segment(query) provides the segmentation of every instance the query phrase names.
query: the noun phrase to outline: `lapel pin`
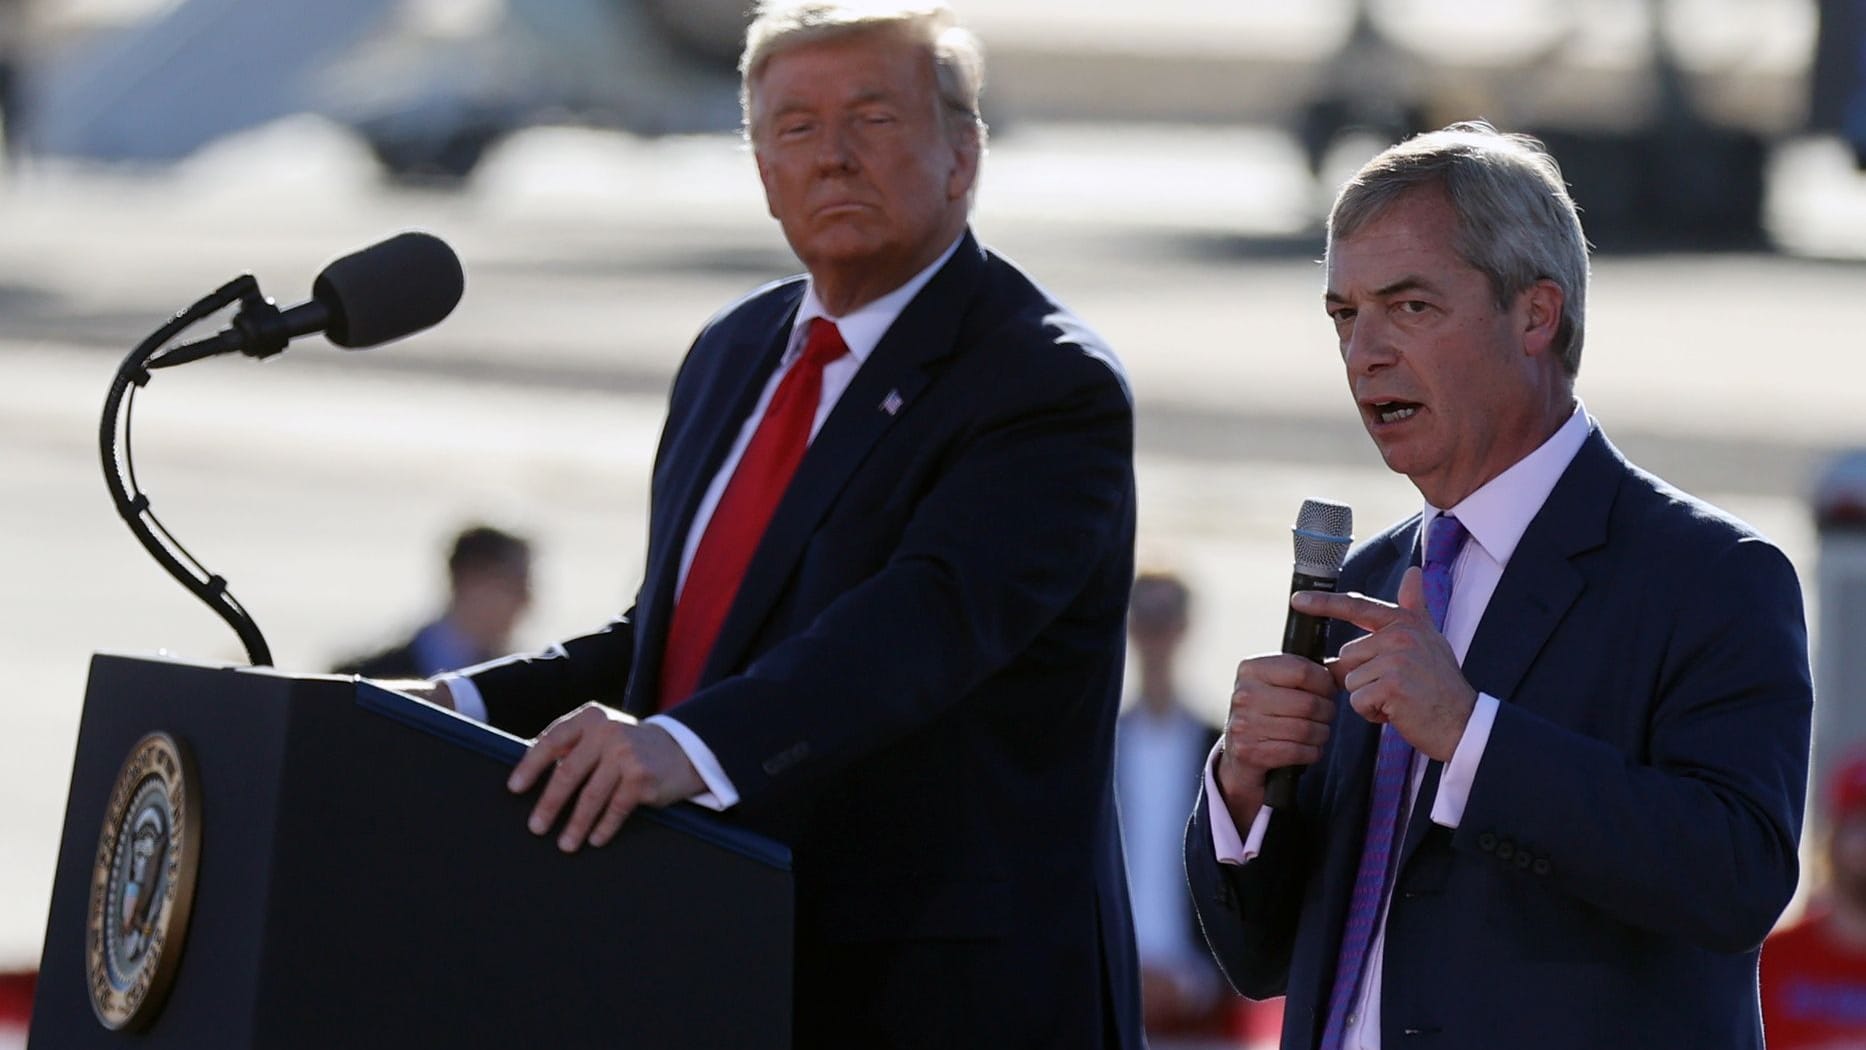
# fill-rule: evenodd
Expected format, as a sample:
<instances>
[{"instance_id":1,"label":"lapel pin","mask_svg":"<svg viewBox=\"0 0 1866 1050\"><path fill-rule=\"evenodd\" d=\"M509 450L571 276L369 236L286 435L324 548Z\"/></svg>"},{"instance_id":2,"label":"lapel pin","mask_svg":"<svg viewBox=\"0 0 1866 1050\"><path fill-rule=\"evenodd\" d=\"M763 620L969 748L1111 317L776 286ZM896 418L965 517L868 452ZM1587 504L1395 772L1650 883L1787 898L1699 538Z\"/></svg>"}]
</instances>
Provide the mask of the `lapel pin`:
<instances>
[{"instance_id":1,"label":"lapel pin","mask_svg":"<svg viewBox=\"0 0 1866 1050\"><path fill-rule=\"evenodd\" d=\"M890 416L896 416L905 403L898 390L891 390L882 401L879 407Z\"/></svg>"}]
</instances>

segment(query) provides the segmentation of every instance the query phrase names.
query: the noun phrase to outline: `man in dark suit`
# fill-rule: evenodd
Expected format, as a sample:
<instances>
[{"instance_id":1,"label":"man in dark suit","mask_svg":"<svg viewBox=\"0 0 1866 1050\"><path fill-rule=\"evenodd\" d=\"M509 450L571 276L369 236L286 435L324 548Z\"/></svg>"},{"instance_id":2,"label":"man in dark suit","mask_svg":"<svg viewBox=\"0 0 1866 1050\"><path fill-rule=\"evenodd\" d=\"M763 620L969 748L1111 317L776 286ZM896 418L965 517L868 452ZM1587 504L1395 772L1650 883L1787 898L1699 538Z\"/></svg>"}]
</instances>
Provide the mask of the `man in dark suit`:
<instances>
[{"instance_id":1,"label":"man in dark suit","mask_svg":"<svg viewBox=\"0 0 1866 1050\"><path fill-rule=\"evenodd\" d=\"M1111 778L1134 523L1130 401L1121 369L1094 332L968 231L969 201L983 147L977 43L943 10L879 14L817 4L763 5L750 28L743 63L747 130L770 208L809 274L764 288L725 310L704 328L677 374L655 466L646 574L632 609L600 631L542 654L474 669L433 692L520 734L542 733L510 779L515 792L543 786L530 826L568 851L610 840L634 806L692 799L792 845L797 896L796 1046L1139 1046L1136 966Z\"/></svg>"},{"instance_id":2,"label":"man in dark suit","mask_svg":"<svg viewBox=\"0 0 1866 1050\"><path fill-rule=\"evenodd\" d=\"M1343 189L1330 218L1326 297L1359 415L1389 467L1413 480L1427 507L1353 551L1339 593L1296 596L1296 608L1333 619L1328 667L1280 654L1241 663L1226 728L1187 834L1185 859L1209 944L1235 986L1256 998L1287 992L1284 1048L1761 1047L1756 951L1794 891L1812 701L1799 584L1782 554L1741 523L1628 464L1575 399L1587 274L1585 239L1557 168L1536 142L1476 123L1418 137L1379 155ZM1306 764L1287 812L1262 805L1268 770Z\"/></svg>"},{"instance_id":3,"label":"man in dark suit","mask_svg":"<svg viewBox=\"0 0 1866 1050\"><path fill-rule=\"evenodd\" d=\"M339 665L334 672L384 679L415 678L482 662L513 652L510 634L531 601L531 548L527 540L489 525L472 525L459 532L452 542L447 560L448 600L441 614L398 644Z\"/></svg>"}]
</instances>

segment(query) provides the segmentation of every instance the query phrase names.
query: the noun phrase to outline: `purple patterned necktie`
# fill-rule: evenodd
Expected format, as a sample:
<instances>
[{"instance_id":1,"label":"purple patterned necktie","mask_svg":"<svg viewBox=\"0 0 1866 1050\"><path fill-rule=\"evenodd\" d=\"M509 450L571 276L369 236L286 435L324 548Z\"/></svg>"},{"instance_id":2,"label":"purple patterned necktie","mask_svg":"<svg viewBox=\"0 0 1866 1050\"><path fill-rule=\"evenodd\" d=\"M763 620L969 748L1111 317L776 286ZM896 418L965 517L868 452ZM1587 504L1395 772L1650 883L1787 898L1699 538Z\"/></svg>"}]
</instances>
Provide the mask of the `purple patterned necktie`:
<instances>
[{"instance_id":1,"label":"purple patterned necktie","mask_svg":"<svg viewBox=\"0 0 1866 1050\"><path fill-rule=\"evenodd\" d=\"M1391 881L1395 834L1415 752L1399 733L1383 725L1374 774L1368 824L1337 963L1320 1050L1341 1050L1349 1013L1358 999L1377 923ZM1433 522L1424 557L1423 591L1433 625L1442 630L1452 589L1452 567L1469 533L1452 515L1442 515Z\"/></svg>"}]
</instances>

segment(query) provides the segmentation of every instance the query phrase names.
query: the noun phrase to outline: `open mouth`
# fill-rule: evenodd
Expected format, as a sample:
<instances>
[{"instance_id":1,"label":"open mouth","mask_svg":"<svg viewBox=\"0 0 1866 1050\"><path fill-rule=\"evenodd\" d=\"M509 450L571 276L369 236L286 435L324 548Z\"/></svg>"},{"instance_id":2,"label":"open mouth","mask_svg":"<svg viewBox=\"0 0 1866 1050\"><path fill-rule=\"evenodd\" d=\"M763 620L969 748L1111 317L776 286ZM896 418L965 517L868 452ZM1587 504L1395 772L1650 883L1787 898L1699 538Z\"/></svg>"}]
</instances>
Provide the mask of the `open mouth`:
<instances>
[{"instance_id":1,"label":"open mouth","mask_svg":"<svg viewBox=\"0 0 1866 1050\"><path fill-rule=\"evenodd\" d=\"M1417 403L1398 401L1380 401L1372 403L1369 407L1375 419L1380 423L1386 424L1395 423L1411 418L1422 407Z\"/></svg>"}]
</instances>

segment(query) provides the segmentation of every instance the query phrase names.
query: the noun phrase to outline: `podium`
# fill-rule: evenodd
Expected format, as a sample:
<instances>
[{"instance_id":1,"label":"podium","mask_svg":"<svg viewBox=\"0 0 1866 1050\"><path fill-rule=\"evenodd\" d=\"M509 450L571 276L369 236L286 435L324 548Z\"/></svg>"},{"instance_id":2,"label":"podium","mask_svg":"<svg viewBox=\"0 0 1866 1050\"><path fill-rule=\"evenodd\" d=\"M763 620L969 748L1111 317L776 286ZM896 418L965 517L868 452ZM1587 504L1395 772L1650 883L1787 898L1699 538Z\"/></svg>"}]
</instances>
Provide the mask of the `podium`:
<instances>
[{"instance_id":1,"label":"podium","mask_svg":"<svg viewBox=\"0 0 1866 1050\"><path fill-rule=\"evenodd\" d=\"M28 1045L37 1048L581 1047L788 1047L791 1027L792 898L788 851L689 806L637 811L612 843L568 856L524 828L535 794L514 797L504 787L505 772L525 749L518 739L353 678L292 676L261 668L222 668L100 654L92 660ZM126 761L152 733L165 734L193 763L186 776L198 841L187 858L184 813L175 815L176 841L154 846L155 866L182 856L193 877L185 924L172 920L149 954L168 967L166 996L117 1029L93 1003L100 956L135 955L135 919L154 912L122 888L134 881L133 829L110 821ZM100 836L121 825L121 846L100 864ZM93 908L94 880L108 906Z\"/></svg>"}]
</instances>

